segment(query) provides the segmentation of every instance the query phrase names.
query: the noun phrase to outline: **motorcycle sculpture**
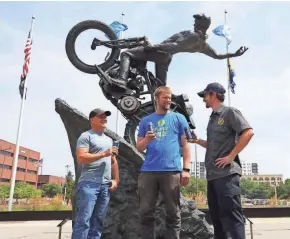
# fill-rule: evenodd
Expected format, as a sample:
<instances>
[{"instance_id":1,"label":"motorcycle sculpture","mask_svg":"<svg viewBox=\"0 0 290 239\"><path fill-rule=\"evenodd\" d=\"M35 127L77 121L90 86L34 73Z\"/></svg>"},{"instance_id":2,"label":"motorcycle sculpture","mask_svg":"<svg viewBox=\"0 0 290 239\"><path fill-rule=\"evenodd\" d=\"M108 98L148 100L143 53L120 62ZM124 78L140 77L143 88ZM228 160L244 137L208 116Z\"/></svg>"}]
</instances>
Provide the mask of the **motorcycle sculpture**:
<instances>
[{"instance_id":1,"label":"motorcycle sculpture","mask_svg":"<svg viewBox=\"0 0 290 239\"><path fill-rule=\"evenodd\" d=\"M125 90L120 90L117 86L113 84L110 78L118 75L120 64L119 57L122 49L131 48L139 46L146 46L148 42L146 37L139 37L123 39L119 39L109 26L102 22L94 20L87 20L79 23L73 27L67 35L65 47L67 55L71 63L79 70L88 74L97 74L100 79L99 84L105 97L116 107L127 120L126 126L124 134L124 139L129 143L136 146L136 131L140 122L141 118L155 111L154 98L154 92L156 88L166 84L154 76L151 72L147 70L145 61L135 61L131 62L129 76L129 82ZM106 57L103 63L98 65L88 65L78 58L75 48L75 43L78 36L83 32L90 29L94 29L102 31L110 40L102 41L94 38L91 45L91 50L96 50L98 46L105 46L112 50ZM189 100L186 94L175 96L174 94L172 98L171 110L183 114L187 120L191 129L195 129L195 125L192 118L193 110L192 105L188 103ZM142 104L142 100L145 100L145 95L149 95L151 100Z\"/></svg>"}]
</instances>

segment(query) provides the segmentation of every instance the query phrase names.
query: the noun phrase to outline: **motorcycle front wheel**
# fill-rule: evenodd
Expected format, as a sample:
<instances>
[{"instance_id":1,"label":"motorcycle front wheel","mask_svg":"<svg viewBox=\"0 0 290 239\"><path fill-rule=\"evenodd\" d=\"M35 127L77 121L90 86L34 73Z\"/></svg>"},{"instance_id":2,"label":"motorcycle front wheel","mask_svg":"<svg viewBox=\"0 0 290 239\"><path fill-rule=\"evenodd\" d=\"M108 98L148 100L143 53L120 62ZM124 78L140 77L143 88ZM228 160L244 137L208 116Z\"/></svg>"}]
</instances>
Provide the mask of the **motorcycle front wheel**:
<instances>
[{"instance_id":1,"label":"motorcycle front wheel","mask_svg":"<svg viewBox=\"0 0 290 239\"><path fill-rule=\"evenodd\" d=\"M65 46L67 56L71 63L79 70L85 73L90 74L97 74L97 70L95 65L91 65L87 64L80 60L76 53L75 47L75 43L78 36L83 32L90 29L94 29L102 31L110 40L117 40L118 38L108 25L102 22L94 20L87 20L79 23L72 28L69 32L66 39ZM113 65L115 61L119 56L121 51L119 48L113 47L111 50L110 56L101 64L97 65L104 71Z\"/></svg>"},{"instance_id":2,"label":"motorcycle front wheel","mask_svg":"<svg viewBox=\"0 0 290 239\"><path fill-rule=\"evenodd\" d=\"M141 121L137 122L137 120L130 119L127 123L125 129L124 138L127 142L135 147L136 147L136 143L137 135L139 130L138 130L140 122ZM141 119L149 114L153 113L155 111L154 108L153 104L149 104L147 105L141 106L141 110L138 111L136 115L139 119Z\"/></svg>"}]
</instances>

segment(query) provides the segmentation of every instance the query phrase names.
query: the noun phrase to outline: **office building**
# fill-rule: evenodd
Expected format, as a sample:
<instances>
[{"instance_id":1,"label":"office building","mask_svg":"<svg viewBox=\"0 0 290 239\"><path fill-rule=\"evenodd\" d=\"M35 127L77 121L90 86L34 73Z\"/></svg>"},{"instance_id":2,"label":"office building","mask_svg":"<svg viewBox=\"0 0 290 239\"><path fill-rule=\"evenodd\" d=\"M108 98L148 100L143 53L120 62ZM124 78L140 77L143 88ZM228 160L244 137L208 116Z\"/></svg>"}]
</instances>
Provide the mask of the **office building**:
<instances>
[{"instance_id":1,"label":"office building","mask_svg":"<svg viewBox=\"0 0 290 239\"><path fill-rule=\"evenodd\" d=\"M19 154L16 175L16 182L25 182L37 186L38 178L38 168L40 160L40 153L31 149L19 146ZM16 145L7 141L0 139L0 183L9 184L12 176L12 168L14 156Z\"/></svg>"},{"instance_id":2,"label":"office building","mask_svg":"<svg viewBox=\"0 0 290 239\"><path fill-rule=\"evenodd\" d=\"M60 177L51 175L39 175L38 178L38 187L40 187L45 184L56 184L61 187L65 184L66 180L64 177Z\"/></svg>"},{"instance_id":3,"label":"office building","mask_svg":"<svg viewBox=\"0 0 290 239\"><path fill-rule=\"evenodd\" d=\"M199 178L203 178L205 179L206 177L206 173L205 166L204 162L191 162L191 176Z\"/></svg>"},{"instance_id":4,"label":"office building","mask_svg":"<svg viewBox=\"0 0 290 239\"><path fill-rule=\"evenodd\" d=\"M241 161L242 167L242 175L258 175L258 165L259 164L250 162L242 161Z\"/></svg>"},{"instance_id":5,"label":"office building","mask_svg":"<svg viewBox=\"0 0 290 239\"><path fill-rule=\"evenodd\" d=\"M276 186L283 182L283 175L281 174L263 174L259 175L243 175L242 178L248 179L255 182L260 183L267 183L273 186L273 185L277 185Z\"/></svg>"},{"instance_id":6,"label":"office building","mask_svg":"<svg viewBox=\"0 0 290 239\"><path fill-rule=\"evenodd\" d=\"M191 176L195 177L197 172L197 178L206 178L206 171L204 162L191 162ZM256 163L241 161L242 167L242 174L245 175L258 175L258 164ZM196 168L197 170L194 169Z\"/></svg>"}]
</instances>

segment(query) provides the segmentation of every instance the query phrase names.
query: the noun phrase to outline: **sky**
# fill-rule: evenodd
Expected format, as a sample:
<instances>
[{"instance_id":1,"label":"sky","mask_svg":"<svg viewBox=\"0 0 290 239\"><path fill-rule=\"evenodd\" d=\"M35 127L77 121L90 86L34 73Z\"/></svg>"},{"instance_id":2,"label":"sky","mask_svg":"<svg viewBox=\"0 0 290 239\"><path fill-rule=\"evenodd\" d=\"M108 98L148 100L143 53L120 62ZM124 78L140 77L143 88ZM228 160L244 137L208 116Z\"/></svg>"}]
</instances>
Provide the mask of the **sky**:
<instances>
[{"instance_id":1,"label":"sky","mask_svg":"<svg viewBox=\"0 0 290 239\"><path fill-rule=\"evenodd\" d=\"M250 48L242 57L231 59L236 73L236 94L230 95L230 105L240 109L256 133L249 144L240 155L240 159L250 162L258 162L260 174L283 174L284 178L290 178L290 149L289 145L290 139L290 97L289 93L290 83L290 47L289 43L290 33L289 25L290 17L287 11L290 7L289 2L0 2L0 65L1 69L0 82L0 104L1 108L0 127L0 138L16 144L17 131L21 101L18 88L24 57L23 50L30 26L31 16L35 14L34 42L33 40L30 71L27 80L28 91L25 103L20 139L20 145L40 152L44 159L43 174L64 176L66 171L65 165L70 165L73 171L73 160L64 126L59 116L54 109L55 98L60 98L86 115L94 108L102 107L112 111L112 115L109 119L108 126L111 130L116 130L116 110L112 104L105 99L99 87L97 76L83 73L72 66L65 53L65 39L70 29L82 20L99 20L108 24L121 18L121 11L125 13L124 22L129 26L123 37L147 36L152 43L159 43L179 31L192 29L193 21L192 14L203 13L211 17L212 23L208 33L208 43L219 53L225 53L225 40L213 34L212 29L224 22L224 9L228 11L227 18L232 34L232 42L229 47L229 52L235 52L242 45ZM201 98L197 97L197 92L203 90L207 84L216 81L226 86L227 82L226 61L213 59L201 54L182 53L175 55L169 69L167 83L173 90L174 94L187 94L194 108L194 118L197 128L195 132L201 138L206 138L206 128L211 110L206 108ZM87 34L78 45L77 51L82 59L99 64L105 56L89 50L91 37ZM197 153L198 162L204 160L205 150L198 146ZM120 134L122 137L126 121L121 117L120 124ZM194 146L192 146L192 161L196 160ZM153 70L155 66L149 62L149 69ZM226 96L226 106L229 103Z\"/></svg>"}]
</instances>

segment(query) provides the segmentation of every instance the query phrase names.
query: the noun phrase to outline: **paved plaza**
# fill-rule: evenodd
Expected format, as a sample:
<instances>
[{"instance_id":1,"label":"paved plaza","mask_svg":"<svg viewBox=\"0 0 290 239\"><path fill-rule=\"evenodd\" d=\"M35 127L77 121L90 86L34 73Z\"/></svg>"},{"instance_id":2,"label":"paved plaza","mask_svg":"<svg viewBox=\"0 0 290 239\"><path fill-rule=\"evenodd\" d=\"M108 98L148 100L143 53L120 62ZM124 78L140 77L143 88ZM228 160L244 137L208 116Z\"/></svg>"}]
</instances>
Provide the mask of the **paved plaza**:
<instances>
[{"instance_id":1,"label":"paved plaza","mask_svg":"<svg viewBox=\"0 0 290 239\"><path fill-rule=\"evenodd\" d=\"M58 228L56 227L61 221L28 221L26 222L0 222L0 239L51 239L58 238ZM254 231L253 236L254 239L286 239L290 238L290 218L252 218ZM71 238L71 221L69 221L63 226L62 235L61 239ZM250 232L250 228L247 224L247 239L251 239Z\"/></svg>"}]
</instances>

